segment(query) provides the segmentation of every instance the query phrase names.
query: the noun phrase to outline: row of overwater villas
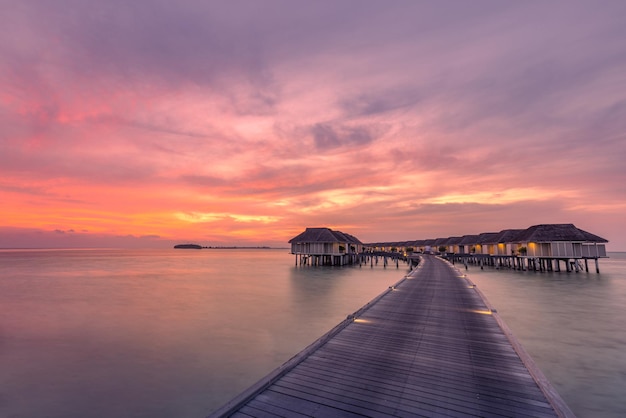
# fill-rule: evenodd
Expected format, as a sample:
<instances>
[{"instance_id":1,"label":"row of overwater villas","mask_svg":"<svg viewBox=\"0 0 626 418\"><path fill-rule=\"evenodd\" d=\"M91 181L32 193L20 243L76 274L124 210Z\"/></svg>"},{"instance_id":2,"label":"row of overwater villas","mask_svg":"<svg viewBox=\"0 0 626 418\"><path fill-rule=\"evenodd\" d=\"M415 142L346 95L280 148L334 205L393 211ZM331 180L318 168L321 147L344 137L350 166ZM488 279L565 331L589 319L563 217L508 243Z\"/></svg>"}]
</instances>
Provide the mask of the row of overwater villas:
<instances>
[{"instance_id":1,"label":"row of overwater villas","mask_svg":"<svg viewBox=\"0 0 626 418\"><path fill-rule=\"evenodd\" d=\"M302 233L290 240L291 252L295 254L322 256L356 255L373 251L396 252L404 253L413 252L440 252L441 247L448 254L539 257L568 258L595 258L606 257L605 239L580 229L571 224L542 224L523 229L507 229L502 231L443 238L395 242L384 242L363 244L360 240L352 235L326 228L308 228Z\"/></svg>"},{"instance_id":2,"label":"row of overwater villas","mask_svg":"<svg viewBox=\"0 0 626 418\"><path fill-rule=\"evenodd\" d=\"M542 224L523 229L508 229L497 232L489 232L476 235L469 235L432 239L398 242L366 243L365 248L375 251L406 252L443 252L448 254L469 255L512 256L567 259L596 258L606 257L606 246L607 240L578 228L572 224Z\"/></svg>"}]
</instances>

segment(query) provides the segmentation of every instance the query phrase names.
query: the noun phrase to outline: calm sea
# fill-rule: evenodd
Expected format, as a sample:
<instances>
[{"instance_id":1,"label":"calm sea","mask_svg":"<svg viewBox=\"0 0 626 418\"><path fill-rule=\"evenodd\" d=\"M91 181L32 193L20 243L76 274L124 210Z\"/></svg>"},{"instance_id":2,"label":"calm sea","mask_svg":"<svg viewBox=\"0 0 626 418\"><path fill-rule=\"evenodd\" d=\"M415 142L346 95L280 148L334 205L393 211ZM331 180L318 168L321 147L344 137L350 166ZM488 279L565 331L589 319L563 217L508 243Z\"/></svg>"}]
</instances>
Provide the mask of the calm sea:
<instances>
[{"instance_id":1,"label":"calm sea","mask_svg":"<svg viewBox=\"0 0 626 418\"><path fill-rule=\"evenodd\" d=\"M398 280L409 270L406 265L347 267L296 267L294 257L284 250L0 250L0 417L203 417L264 376ZM469 275L492 303L571 408L581 417L626 417L626 255L615 253L600 263L601 273L542 273L501 271L469 267Z\"/></svg>"}]
</instances>

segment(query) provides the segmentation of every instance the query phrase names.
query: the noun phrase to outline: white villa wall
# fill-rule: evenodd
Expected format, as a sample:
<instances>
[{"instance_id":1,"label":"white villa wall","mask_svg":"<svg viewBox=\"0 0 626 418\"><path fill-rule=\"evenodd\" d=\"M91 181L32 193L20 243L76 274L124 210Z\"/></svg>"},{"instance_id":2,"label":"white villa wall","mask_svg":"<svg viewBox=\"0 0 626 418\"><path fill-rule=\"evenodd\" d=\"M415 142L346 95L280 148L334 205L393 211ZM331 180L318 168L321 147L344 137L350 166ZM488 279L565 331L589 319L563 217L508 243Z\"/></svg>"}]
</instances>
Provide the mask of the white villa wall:
<instances>
[{"instance_id":1,"label":"white villa wall","mask_svg":"<svg viewBox=\"0 0 626 418\"><path fill-rule=\"evenodd\" d=\"M581 249L583 257L606 257L606 249L605 244L587 244L583 243Z\"/></svg>"},{"instance_id":2,"label":"white villa wall","mask_svg":"<svg viewBox=\"0 0 626 418\"><path fill-rule=\"evenodd\" d=\"M300 254L323 255L337 255L342 254L339 250L339 243L329 243L315 242L311 243L302 242L298 243L292 243L291 248L291 252L294 254Z\"/></svg>"},{"instance_id":3,"label":"white villa wall","mask_svg":"<svg viewBox=\"0 0 626 418\"><path fill-rule=\"evenodd\" d=\"M532 257L550 257L559 258L606 257L606 250L604 244L587 243L560 241L548 243L522 243L521 246L526 246L527 250L527 256ZM517 250L518 243L511 246L507 245L507 249L513 248Z\"/></svg>"},{"instance_id":4,"label":"white villa wall","mask_svg":"<svg viewBox=\"0 0 626 418\"><path fill-rule=\"evenodd\" d=\"M551 257L552 255L551 247L550 243L538 243L530 242L525 245L527 249L527 256L534 257Z\"/></svg>"},{"instance_id":5,"label":"white villa wall","mask_svg":"<svg viewBox=\"0 0 626 418\"><path fill-rule=\"evenodd\" d=\"M573 257L574 254L573 243L569 242L551 242L552 253L554 257Z\"/></svg>"}]
</instances>

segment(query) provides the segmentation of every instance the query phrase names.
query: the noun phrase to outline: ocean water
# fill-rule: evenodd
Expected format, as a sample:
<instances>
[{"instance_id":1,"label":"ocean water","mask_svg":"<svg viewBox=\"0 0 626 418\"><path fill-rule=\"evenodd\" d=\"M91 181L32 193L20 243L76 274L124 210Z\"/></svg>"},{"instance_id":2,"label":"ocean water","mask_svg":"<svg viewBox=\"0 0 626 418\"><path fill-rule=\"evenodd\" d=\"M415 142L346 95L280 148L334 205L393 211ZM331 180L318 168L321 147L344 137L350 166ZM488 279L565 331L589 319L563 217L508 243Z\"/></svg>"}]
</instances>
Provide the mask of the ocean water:
<instances>
[{"instance_id":1,"label":"ocean water","mask_svg":"<svg viewBox=\"0 0 626 418\"><path fill-rule=\"evenodd\" d=\"M283 250L172 250L0 250L0 417L203 417L235 396L308 345L405 275L406 266L328 267L296 267L294 256Z\"/></svg>"},{"instance_id":2,"label":"ocean water","mask_svg":"<svg viewBox=\"0 0 626 418\"><path fill-rule=\"evenodd\" d=\"M398 280L409 270L407 266L318 267L298 266L287 250L0 250L0 417L203 417L287 360ZM601 273L534 273L471 267L466 271L498 311L551 382L579 417L626 417L626 254L610 254L611 258L600 262Z\"/></svg>"}]
</instances>

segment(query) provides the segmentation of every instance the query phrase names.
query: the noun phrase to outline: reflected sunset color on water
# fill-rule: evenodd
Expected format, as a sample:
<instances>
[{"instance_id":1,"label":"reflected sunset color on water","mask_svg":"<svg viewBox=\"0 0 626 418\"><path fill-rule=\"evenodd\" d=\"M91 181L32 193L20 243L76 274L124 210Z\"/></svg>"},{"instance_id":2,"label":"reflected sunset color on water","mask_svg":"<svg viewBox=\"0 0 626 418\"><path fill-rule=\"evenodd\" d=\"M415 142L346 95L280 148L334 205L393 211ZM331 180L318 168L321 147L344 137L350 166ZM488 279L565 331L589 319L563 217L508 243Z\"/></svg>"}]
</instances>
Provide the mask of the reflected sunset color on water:
<instances>
[{"instance_id":1,"label":"reflected sunset color on water","mask_svg":"<svg viewBox=\"0 0 626 418\"><path fill-rule=\"evenodd\" d=\"M294 256L283 250L5 250L0 251L2 270L0 281L0 393L4 394L0 410L1 416L96 417L124 416L143 417L200 417L208 414L270 372L397 281L408 271L408 266L362 266L326 267L294 266ZM626 359L622 349L626 341L622 325L626 315L626 256L614 253L600 262L601 273L537 273L469 267L467 274L487 297L578 417L616 417L624 415L625 405L619 389L625 387Z\"/></svg>"}]
</instances>

